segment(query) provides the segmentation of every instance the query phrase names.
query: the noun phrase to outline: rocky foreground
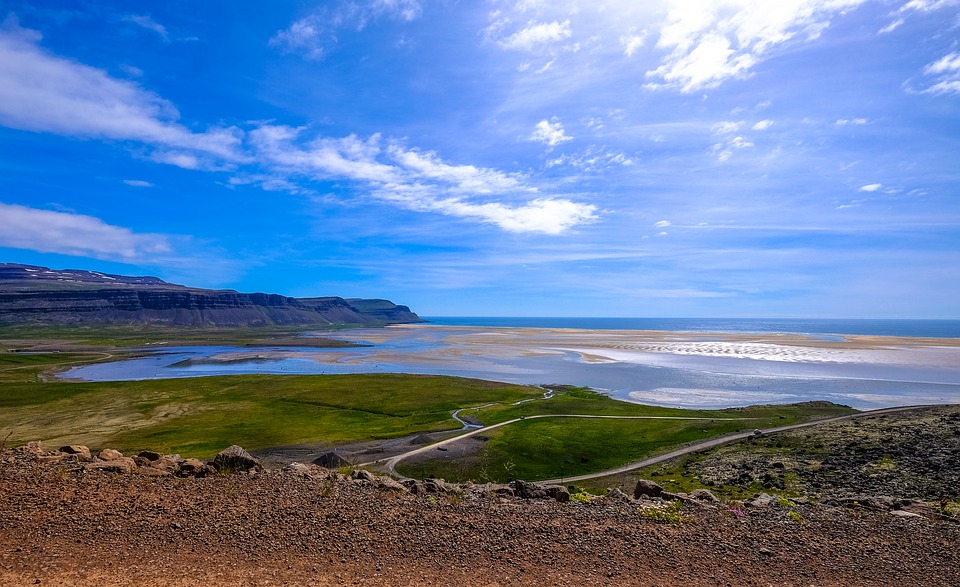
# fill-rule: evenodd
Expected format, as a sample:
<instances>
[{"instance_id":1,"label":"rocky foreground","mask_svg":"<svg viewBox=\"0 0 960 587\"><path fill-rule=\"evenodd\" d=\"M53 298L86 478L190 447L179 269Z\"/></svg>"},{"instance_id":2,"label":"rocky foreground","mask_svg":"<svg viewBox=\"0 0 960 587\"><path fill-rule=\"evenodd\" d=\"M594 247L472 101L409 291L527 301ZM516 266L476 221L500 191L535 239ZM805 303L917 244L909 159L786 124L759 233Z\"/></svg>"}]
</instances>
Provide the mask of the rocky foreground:
<instances>
[{"instance_id":1,"label":"rocky foreground","mask_svg":"<svg viewBox=\"0 0 960 587\"><path fill-rule=\"evenodd\" d=\"M911 499L827 505L763 494L743 502L720 502L706 489L689 494L668 494L652 481L639 482L632 496L616 490L600 498L561 489L521 483L510 485L451 485L438 480L401 483L363 471L337 472L309 464L265 471L243 450L233 446L209 463L151 452L130 456L106 450L94 455L84 447L65 447L51 452L35 443L0 454L0 585L172 585L546 585L846 585L960 585L960 524L934 504Z\"/></svg>"}]
</instances>

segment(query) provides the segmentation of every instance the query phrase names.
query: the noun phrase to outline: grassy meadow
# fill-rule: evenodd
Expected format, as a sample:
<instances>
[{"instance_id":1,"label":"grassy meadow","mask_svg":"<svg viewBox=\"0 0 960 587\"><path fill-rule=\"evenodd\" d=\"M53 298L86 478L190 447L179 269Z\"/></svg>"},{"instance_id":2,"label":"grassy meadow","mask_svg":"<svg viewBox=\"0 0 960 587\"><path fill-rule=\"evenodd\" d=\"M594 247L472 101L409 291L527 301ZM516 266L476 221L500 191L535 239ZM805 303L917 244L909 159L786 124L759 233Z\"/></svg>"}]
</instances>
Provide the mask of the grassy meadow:
<instances>
[{"instance_id":1,"label":"grassy meadow","mask_svg":"<svg viewBox=\"0 0 960 587\"><path fill-rule=\"evenodd\" d=\"M119 329L96 333L67 329L31 339L6 336L0 342L0 436L9 447L40 439L48 446L83 443L94 449L115 448L125 452L149 450L207 458L233 443L252 450L304 443L348 443L459 428L451 413L460 407L485 406L462 412L488 425L534 415L582 414L620 416L696 417L702 420L634 420L559 418L526 419L491 431L482 437L482 447L458 459L439 458L400 463L399 471L409 476L434 475L453 480L545 479L587 473L611 468L691 442L739 430L768 427L853 412L850 408L820 403L752 407L726 410L687 410L624 403L583 388L559 386L548 400L541 388L451 377L392 374L342 375L242 375L117 382L74 382L57 380L51 373L71 365L133 356L133 347L170 339L170 345L191 341L241 346L298 340L281 331L220 332L141 332Z\"/></svg>"}]
</instances>

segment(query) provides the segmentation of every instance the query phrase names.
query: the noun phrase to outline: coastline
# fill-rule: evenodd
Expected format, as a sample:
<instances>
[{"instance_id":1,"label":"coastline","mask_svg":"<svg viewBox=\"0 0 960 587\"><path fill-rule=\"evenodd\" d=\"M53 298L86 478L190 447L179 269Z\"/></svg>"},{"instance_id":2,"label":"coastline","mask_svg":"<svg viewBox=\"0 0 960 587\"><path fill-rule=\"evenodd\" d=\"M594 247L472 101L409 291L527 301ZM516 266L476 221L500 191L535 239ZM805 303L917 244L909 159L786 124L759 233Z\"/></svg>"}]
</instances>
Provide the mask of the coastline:
<instances>
[{"instance_id":1,"label":"coastline","mask_svg":"<svg viewBox=\"0 0 960 587\"><path fill-rule=\"evenodd\" d=\"M382 328L310 333L316 336L333 337L349 346L312 349L306 337L302 346L226 347L165 347L163 353L142 359L86 366L71 370L63 376L97 381L189 377L248 373L305 374L400 373L455 376L523 384L567 384L591 387L621 400L675 407L732 407L760 403L785 403L821 399L865 409L918 404L960 403L960 339L944 339L858 335L829 340L801 334L676 332L668 331L592 330L561 328L473 327L410 323Z\"/></svg>"}]
</instances>

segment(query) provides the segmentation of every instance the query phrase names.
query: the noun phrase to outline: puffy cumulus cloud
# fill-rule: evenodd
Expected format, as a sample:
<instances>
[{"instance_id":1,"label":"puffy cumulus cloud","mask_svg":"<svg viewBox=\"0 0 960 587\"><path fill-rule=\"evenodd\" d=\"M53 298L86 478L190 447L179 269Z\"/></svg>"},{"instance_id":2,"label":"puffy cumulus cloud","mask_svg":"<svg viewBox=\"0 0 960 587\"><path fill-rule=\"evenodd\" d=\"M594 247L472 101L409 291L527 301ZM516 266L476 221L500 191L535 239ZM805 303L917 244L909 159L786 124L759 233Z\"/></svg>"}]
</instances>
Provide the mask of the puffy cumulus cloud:
<instances>
[{"instance_id":1,"label":"puffy cumulus cloud","mask_svg":"<svg viewBox=\"0 0 960 587\"><path fill-rule=\"evenodd\" d=\"M33 208L17 205L0 203L0 246L32 250L41 252L94 257L100 259L127 261L139 261L171 253L172 248L169 236L154 234L138 234L126 228L108 224L95 217Z\"/></svg>"},{"instance_id":2,"label":"puffy cumulus cloud","mask_svg":"<svg viewBox=\"0 0 960 587\"><path fill-rule=\"evenodd\" d=\"M556 146L564 142L571 141L573 137L566 135L565 130L561 122L555 118L553 123L545 119L538 122L533 132L529 137L531 141L540 142L552 147Z\"/></svg>"},{"instance_id":3,"label":"puffy cumulus cloud","mask_svg":"<svg viewBox=\"0 0 960 587\"><path fill-rule=\"evenodd\" d=\"M764 0L668 0L669 12L656 46L670 52L659 67L646 73L654 81L647 85L651 88L672 87L685 93L715 87L727 79L747 74L773 48L798 39L814 39L828 26L832 17L867 0L779 0L775 3Z\"/></svg>"},{"instance_id":4,"label":"puffy cumulus cloud","mask_svg":"<svg viewBox=\"0 0 960 587\"><path fill-rule=\"evenodd\" d=\"M563 198L543 196L524 175L469 165L456 165L444 162L437 153L409 148L395 141L388 141L376 134L365 139L352 135L340 138L304 138L305 129L284 126L266 125L250 132L250 141L261 163L274 171L275 177L290 178L300 176L315 180L339 179L357 182L374 198L408 210L439 213L448 216L495 225L510 232L560 234L578 225L596 220L597 207Z\"/></svg>"},{"instance_id":5,"label":"puffy cumulus cloud","mask_svg":"<svg viewBox=\"0 0 960 587\"><path fill-rule=\"evenodd\" d=\"M866 192L875 192L883 188L883 185L879 183L870 184L864 185L859 188L859 191Z\"/></svg>"},{"instance_id":6,"label":"puffy cumulus cloud","mask_svg":"<svg viewBox=\"0 0 960 587\"><path fill-rule=\"evenodd\" d=\"M129 81L112 78L105 71L55 56L39 47L41 35L37 32L21 28L9 18L0 29L0 124L17 129L73 136L130 140L202 154L220 159L235 160L240 159L239 149L243 133L235 128L215 128L202 133L195 133L176 122L180 115L171 103Z\"/></svg>"},{"instance_id":7,"label":"puffy cumulus cloud","mask_svg":"<svg viewBox=\"0 0 960 587\"><path fill-rule=\"evenodd\" d=\"M279 31L269 40L268 44L285 52L299 54L308 60L321 60L337 43L337 32L343 29L361 31L371 22L383 17L409 23L422 15L422 8L418 0L373 0L372 2L360 3L343 1L324 6L317 11L295 21L287 28Z\"/></svg>"},{"instance_id":8,"label":"puffy cumulus cloud","mask_svg":"<svg viewBox=\"0 0 960 587\"><path fill-rule=\"evenodd\" d=\"M952 93L955 94L960 94L960 53L953 52L930 64L925 67L924 73L930 76L934 76L937 81L922 91L925 93L938 94Z\"/></svg>"}]
</instances>

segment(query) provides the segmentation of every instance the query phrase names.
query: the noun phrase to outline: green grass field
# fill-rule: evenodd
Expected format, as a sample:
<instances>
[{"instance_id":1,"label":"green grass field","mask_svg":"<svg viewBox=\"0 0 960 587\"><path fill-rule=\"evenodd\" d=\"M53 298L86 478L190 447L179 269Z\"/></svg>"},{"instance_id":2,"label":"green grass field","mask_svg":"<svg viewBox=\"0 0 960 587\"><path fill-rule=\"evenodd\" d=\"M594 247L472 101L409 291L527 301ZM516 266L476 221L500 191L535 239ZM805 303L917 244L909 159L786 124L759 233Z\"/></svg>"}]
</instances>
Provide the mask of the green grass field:
<instances>
[{"instance_id":1,"label":"green grass field","mask_svg":"<svg viewBox=\"0 0 960 587\"><path fill-rule=\"evenodd\" d=\"M124 356L131 346L157 340L151 335L112 332L90 340L77 333L63 348L85 348L85 352L22 353L10 349L32 348L30 340L0 340L0 435L10 447L40 439L50 446L72 443L131 452L148 449L205 458L234 443L251 450L311 442L342 443L391 438L459 427L450 414L457 408L495 404L466 412L488 425L525 416L544 414L583 414L629 416L694 416L705 420L624 420L563 418L526 420L491 431L482 451L455 462L437 460L403 465L398 470L410 476L432 474L453 480L543 479L604 470L689 442L737 430L782 425L852 412L849 408L819 403L788 406L763 406L729 410L695 411L625 403L582 388L560 387L552 399L544 399L540 388L459 378L393 374L300 376L288 375L241 375L158 380L88 383L57 381L50 372L67 366ZM282 332L223 333L236 345L276 338ZM202 341L202 332L188 333Z\"/></svg>"},{"instance_id":2,"label":"green grass field","mask_svg":"<svg viewBox=\"0 0 960 587\"><path fill-rule=\"evenodd\" d=\"M404 375L287 376L247 375L159 380L89 383L43 381L40 374L50 368L98 356L58 353L49 355L0 353L0 437L9 434L8 446L40 439L52 444L78 443L97 448L112 447L123 451L152 450L207 457L234 443L251 450L307 442L341 442L398 437L416 432L450 429L460 426L450 416L456 408L490 402L511 402L542 395L536 388L457 378Z\"/></svg>"},{"instance_id":3,"label":"green grass field","mask_svg":"<svg viewBox=\"0 0 960 587\"><path fill-rule=\"evenodd\" d=\"M673 449L683 444L737 431L786 425L812 419L854 413L850 408L823 403L760 406L723 410L685 410L626 403L583 389L572 389L550 400L532 402L514 406L499 406L479 410L478 417L486 424L539 414L591 414L596 415L696 417L704 420L631 420L568 418L540 418L523 420L489 432L484 447L473 455L454 460L444 457L400 463L396 470L405 476L432 475L450 480L475 480L505 482L517 478L531 480L558 478L605 470Z\"/></svg>"}]
</instances>

